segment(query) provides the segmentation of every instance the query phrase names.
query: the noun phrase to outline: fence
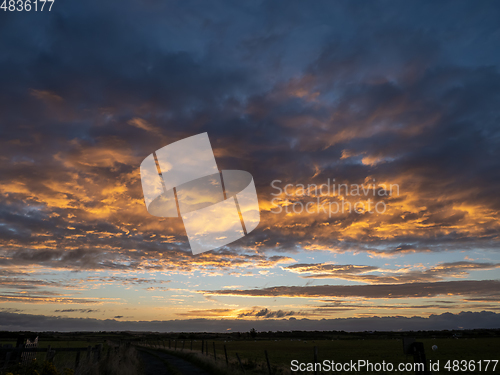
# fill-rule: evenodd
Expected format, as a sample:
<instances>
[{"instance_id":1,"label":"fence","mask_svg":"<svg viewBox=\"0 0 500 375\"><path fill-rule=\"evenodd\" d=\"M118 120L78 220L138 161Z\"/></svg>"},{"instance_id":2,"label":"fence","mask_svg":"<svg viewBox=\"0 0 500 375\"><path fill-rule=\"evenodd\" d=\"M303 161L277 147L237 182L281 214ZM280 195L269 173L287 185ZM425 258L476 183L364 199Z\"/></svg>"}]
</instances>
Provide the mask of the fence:
<instances>
[{"instance_id":1,"label":"fence","mask_svg":"<svg viewBox=\"0 0 500 375\"><path fill-rule=\"evenodd\" d=\"M415 338L403 337L403 348L404 354L413 355L413 362L424 364L420 370L415 366L415 375L428 375L432 374L429 370L427 365L424 347L421 342L415 342ZM152 341L148 340L137 343L140 346L155 349L160 349L178 351L177 341L180 341L183 346L179 345L179 350L184 351L186 340L158 340ZM223 349L224 357L227 368L238 369L245 375L245 367L238 353L234 352L237 360L230 362L225 343ZM205 340L201 339L201 354L205 356L210 356L215 363L220 362L222 357L217 355L215 341L212 341L213 353L209 353L209 340ZM276 369L271 366L267 349L263 350L268 374L272 375L276 373ZM315 345L311 354L312 363L318 363L318 349ZM189 352L193 352L193 340L190 340L189 348ZM318 375L318 371L314 368L314 375ZM291 370L291 374L295 373Z\"/></svg>"},{"instance_id":2,"label":"fence","mask_svg":"<svg viewBox=\"0 0 500 375\"><path fill-rule=\"evenodd\" d=\"M37 353L46 353L45 360L53 362L55 355L59 352L76 352L75 365L75 369L77 369L81 361L81 352L86 352L87 358L87 363L96 362L101 359L103 345L99 344L95 346L67 348L52 348L50 345L46 348L37 348L38 339L36 343L29 340L29 342L20 344L18 339L18 345L15 347L9 344L0 347L0 369L6 369L10 366L20 364L25 364L34 359Z\"/></svg>"}]
</instances>

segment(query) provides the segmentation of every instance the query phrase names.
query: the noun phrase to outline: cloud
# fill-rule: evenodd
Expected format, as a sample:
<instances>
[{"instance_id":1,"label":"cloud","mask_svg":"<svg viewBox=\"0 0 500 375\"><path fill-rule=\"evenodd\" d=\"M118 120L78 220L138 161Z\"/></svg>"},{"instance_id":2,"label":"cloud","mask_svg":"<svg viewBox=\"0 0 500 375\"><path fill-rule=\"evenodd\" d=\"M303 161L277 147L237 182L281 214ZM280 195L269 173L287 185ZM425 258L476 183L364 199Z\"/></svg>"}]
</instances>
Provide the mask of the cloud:
<instances>
[{"instance_id":1,"label":"cloud","mask_svg":"<svg viewBox=\"0 0 500 375\"><path fill-rule=\"evenodd\" d=\"M40 100L50 102L59 102L64 100L60 96L49 91L37 90L33 89L29 91L33 96Z\"/></svg>"},{"instance_id":2,"label":"cloud","mask_svg":"<svg viewBox=\"0 0 500 375\"><path fill-rule=\"evenodd\" d=\"M143 119L137 117L128 121L128 124L144 130L148 132L149 132L155 133L162 137L161 129L148 123L148 122Z\"/></svg>"},{"instance_id":3,"label":"cloud","mask_svg":"<svg viewBox=\"0 0 500 375\"><path fill-rule=\"evenodd\" d=\"M238 314L238 318L249 317L264 318L268 319L273 318L282 318L291 316L304 315L304 313L292 311L285 311L281 310L273 311L267 308L263 308L263 309L244 312Z\"/></svg>"},{"instance_id":4,"label":"cloud","mask_svg":"<svg viewBox=\"0 0 500 375\"><path fill-rule=\"evenodd\" d=\"M266 297L299 297L304 298L327 297L351 297L374 298L410 298L433 297L441 295L454 295L471 297L490 296L499 296L499 291L500 281L496 280L464 280L460 281L451 281L427 283L419 283L368 285L332 285L300 286L283 286L244 290L240 289L227 290L201 291L202 294L222 296L226 295L237 296Z\"/></svg>"},{"instance_id":5,"label":"cloud","mask_svg":"<svg viewBox=\"0 0 500 375\"><path fill-rule=\"evenodd\" d=\"M473 8L461 3L435 2L422 7L405 3L394 5L390 13L383 5L320 2L314 6L256 3L244 10L234 3L200 4L196 13L181 4L129 3L117 19L115 1L105 5L93 0L83 4L54 7L51 18L17 18L1 24L0 30L11 37L0 40L1 64L0 91L0 279L2 301L29 303L98 303L99 298L80 298L65 294L88 285L135 285L147 290L163 288L145 278L127 278L130 272L166 272L173 281L180 274L195 278L211 275L240 276L260 271L287 271L309 279L332 278L374 284L366 286L294 286L258 289L217 287L221 295L353 296L363 298L413 298L450 293L476 303L497 301L497 281L445 280L470 277L473 270L497 271L494 255L483 262L444 263L423 270L405 266L393 271L369 265L304 264L309 251L391 258L419 255L496 251L500 244L500 139L498 131L500 81L497 31L500 6L489 4ZM207 131L221 169L245 169L254 176L261 209L261 223L256 231L228 247L193 258L181 220L148 216L142 197L139 166L144 157L166 144ZM337 201L338 197L290 197L273 206L271 181L279 179L284 184L323 184L329 179L348 184L382 183L399 185L400 195L372 199L387 206L385 214L272 213L272 208ZM109 272L114 276L92 277L75 272L72 281L51 281L52 274L27 276L22 270ZM344 201L352 203L359 198L348 195ZM99 6L99 15L88 12ZM62 294L50 288L66 288Z\"/></svg>"},{"instance_id":6,"label":"cloud","mask_svg":"<svg viewBox=\"0 0 500 375\"><path fill-rule=\"evenodd\" d=\"M267 308L254 307L253 309L229 309L225 308L213 309L204 309L190 310L186 312L175 314L179 316L191 318L227 318L255 318L274 319L295 316L304 316L309 315L305 312L301 312L278 310L271 310Z\"/></svg>"},{"instance_id":7,"label":"cloud","mask_svg":"<svg viewBox=\"0 0 500 375\"><path fill-rule=\"evenodd\" d=\"M293 258L282 255L268 256L254 252L245 254L227 247L192 258L190 251L186 250L186 244L181 245L173 243L169 240L164 241L153 239L146 239L142 236L129 239L120 239L118 234L114 239L104 240L100 242L107 242L108 251L104 252L93 249L79 248L71 249L71 244L67 243L69 250L40 250L35 248L10 251L3 251L4 257L0 249L0 265L11 267L34 264L58 269L109 270L135 271L140 270L162 270L172 272L189 272L195 269L206 272L217 272L221 270L241 271L250 268L272 268L278 265L294 262ZM127 279L117 277L114 281L127 281ZM134 248L136 243L142 249L138 251ZM66 239L72 243L72 239Z\"/></svg>"},{"instance_id":8,"label":"cloud","mask_svg":"<svg viewBox=\"0 0 500 375\"><path fill-rule=\"evenodd\" d=\"M107 276L105 277L88 277L85 282L95 283L100 284L119 284L126 285L133 284L131 285L153 284L163 284L171 282L171 280L163 280L153 279L134 277L112 276Z\"/></svg>"},{"instance_id":9,"label":"cloud","mask_svg":"<svg viewBox=\"0 0 500 375\"><path fill-rule=\"evenodd\" d=\"M45 291L42 291L34 293L16 292L10 293L8 292L0 293L0 302L8 303L11 302L37 304L101 304L105 302L113 302L115 298L98 298L100 297L92 298L72 297L65 294L56 293Z\"/></svg>"},{"instance_id":10,"label":"cloud","mask_svg":"<svg viewBox=\"0 0 500 375\"><path fill-rule=\"evenodd\" d=\"M468 276L470 271L490 270L500 267L499 263L484 263L464 261L459 262L441 263L427 269L413 269L409 267L394 270L381 268L373 266L340 265L334 264L296 264L281 268L298 274L305 278L323 279L328 278L344 279L344 280L364 282L375 284L398 284L416 282L423 282L440 281L446 278L464 278ZM369 274L372 272L377 272L380 274Z\"/></svg>"},{"instance_id":11,"label":"cloud","mask_svg":"<svg viewBox=\"0 0 500 375\"><path fill-rule=\"evenodd\" d=\"M190 310L186 312L182 313L177 313L178 316L191 317L199 317L203 318L210 317L219 317L217 318L226 317L233 317L236 310L234 309L225 309L219 308L221 309L212 309L194 310Z\"/></svg>"},{"instance_id":12,"label":"cloud","mask_svg":"<svg viewBox=\"0 0 500 375\"><path fill-rule=\"evenodd\" d=\"M325 264L318 263L314 264L296 264L289 266L283 267L284 269L292 272L301 274L306 273L320 274L329 273L333 275L352 274L356 274L370 272L378 269L378 267L372 266L343 265L329 264Z\"/></svg>"},{"instance_id":13,"label":"cloud","mask_svg":"<svg viewBox=\"0 0 500 375\"><path fill-rule=\"evenodd\" d=\"M281 21L268 29L259 26L268 10L256 5L257 22L247 24L248 30L228 30L224 45L214 46L209 39L221 33L218 20L224 14L210 15L211 23L194 15L189 27L176 22L185 9L136 9L140 14L171 19L164 27L204 31L193 40L186 33L181 53L174 41L159 40L154 23L139 21L140 31L124 42L121 22L112 17L94 19L95 31L89 34L79 11L69 7L58 23L49 19L39 27L41 39L65 47L51 50L48 63L40 44L15 32L17 50L1 66L18 73L16 81L3 76L1 114L12 130L1 142L4 158L1 169L2 202L0 237L3 248L35 261L39 259L19 250L28 248L60 257L59 249L90 251L111 246L120 254L123 245L144 250L169 244L170 249L187 250L185 233L179 220L161 220L148 216L143 206L138 169L141 160L153 150L197 132L208 131L223 168L245 166L255 177L263 211L261 228L268 228L237 244L243 250L257 246L264 250L319 247L335 252L356 250L387 257L411 252L437 252L447 249L494 248L498 243L499 215L497 142L495 123L500 76L490 60L477 57L473 64L461 64L459 57L447 57L448 48L463 51L458 37L443 43L445 25L429 23L434 32L426 33L412 18L411 6L398 6L406 25L389 18L361 29L354 26L366 17L347 5L325 5L325 12L301 7L292 12L297 22ZM279 215L270 215L270 182L277 178L290 183L325 183L327 178L357 184L369 179L400 184L402 195L397 198L383 200L390 206L386 215ZM330 26L320 33L311 21L325 14L342 14L342 26ZM113 252L105 252L97 259L89 254L89 268L100 264L122 269ZM480 35L495 11L477 9L485 23L465 26L468 35ZM450 4L431 5L438 14L447 14ZM17 21L4 27L24 31L23 22ZM482 57L490 53L485 38L481 38ZM298 25L314 34L295 35ZM37 76L24 76L24 71L37 71ZM453 6L453 14L468 13ZM385 13L373 5L373 14ZM384 162L363 164L362 159ZM58 76L51 73L57 65Z\"/></svg>"},{"instance_id":14,"label":"cloud","mask_svg":"<svg viewBox=\"0 0 500 375\"><path fill-rule=\"evenodd\" d=\"M295 330L314 331L334 330L343 331L396 331L480 329L496 329L500 323L500 314L486 311L478 312L468 312L464 311L457 314L446 313L429 315L429 317L402 317L398 316L382 317L344 318L315 320L291 318L285 319L238 320L232 319L197 319L154 321L117 321L118 317L113 319L102 320L87 318L69 318L0 312L0 329L10 331L52 331L56 330L69 332L82 331L127 331L186 332L226 332L229 327L233 331L247 332L252 328L261 331L291 331Z\"/></svg>"}]
</instances>

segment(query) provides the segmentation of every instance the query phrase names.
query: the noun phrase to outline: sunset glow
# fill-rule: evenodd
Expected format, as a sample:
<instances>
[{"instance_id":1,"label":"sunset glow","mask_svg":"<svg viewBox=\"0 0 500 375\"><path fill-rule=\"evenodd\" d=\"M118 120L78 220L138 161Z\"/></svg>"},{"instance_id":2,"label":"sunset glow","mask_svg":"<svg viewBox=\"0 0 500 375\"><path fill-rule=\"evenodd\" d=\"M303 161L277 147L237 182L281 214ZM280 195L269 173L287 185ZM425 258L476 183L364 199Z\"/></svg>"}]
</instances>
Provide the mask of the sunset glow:
<instances>
[{"instance_id":1,"label":"sunset glow","mask_svg":"<svg viewBox=\"0 0 500 375\"><path fill-rule=\"evenodd\" d=\"M353 3L294 4L279 11L267 3L228 3L223 7L200 1L192 13L180 2L125 2L119 16L114 15L116 2L56 3L50 15L10 14L1 21L0 136L0 328L53 330L55 320L79 329L141 329L181 331L247 329L246 321L258 329L301 329L330 329L335 319L348 319L354 330L365 318L394 317L394 329L408 329L415 320L450 313L466 327L475 327L480 312L499 325L500 293L500 142L499 7L475 7L472 3L440 2L420 6L398 3L390 13L370 2L359 8ZM147 156L169 144L206 131L220 170L244 170L253 176L260 209L260 224L245 237L215 250L193 255L181 217L158 217L148 214L141 185L140 164ZM240 224L236 215L226 223L193 221L193 230L202 234L216 226ZM324 194L316 189L329 182L338 188ZM192 202L202 206L208 201L201 190ZM36 23L37 33L25 26ZM416 17L431 12L434 18ZM98 7L100 16L88 13Z\"/></svg>"}]
</instances>

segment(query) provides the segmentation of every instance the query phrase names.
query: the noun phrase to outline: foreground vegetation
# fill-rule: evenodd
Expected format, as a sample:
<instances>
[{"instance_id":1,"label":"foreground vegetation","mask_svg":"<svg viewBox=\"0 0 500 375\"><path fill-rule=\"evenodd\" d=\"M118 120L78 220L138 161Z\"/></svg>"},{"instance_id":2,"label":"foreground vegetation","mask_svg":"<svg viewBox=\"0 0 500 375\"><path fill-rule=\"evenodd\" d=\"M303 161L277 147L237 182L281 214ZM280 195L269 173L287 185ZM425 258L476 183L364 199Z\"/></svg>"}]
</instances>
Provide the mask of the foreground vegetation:
<instances>
[{"instance_id":1,"label":"foreground vegetation","mask_svg":"<svg viewBox=\"0 0 500 375\"><path fill-rule=\"evenodd\" d=\"M104 343L102 359L98 362L81 366L73 373L74 353L59 353L54 359L55 374L50 372L43 360L45 353L38 353L36 373L29 373L26 367L12 373L14 375L134 375L141 373L141 365L133 346L150 350L162 350L187 360L212 375L225 375L243 373L243 368L246 374L268 374L270 369L273 375L290 374L291 360L307 363L316 361L332 360L340 362L363 359L374 363L383 361L395 364L413 362L413 357L403 353L402 338L410 336L423 343L427 360L432 362L441 361L441 371L432 373L450 374L443 367L447 360L499 360L500 330L476 330L470 331L400 332L364 332L358 333L336 332L252 332L224 334L210 333L171 333L167 334L143 332L91 333L57 333L40 335L39 348L49 345L53 348L62 347L84 347L98 343ZM15 343L16 333L0 333L0 344L8 342ZM485 373L477 369L460 373ZM175 374L175 368L169 368L170 373ZM402 372L395 371L391 374L401 374ZM495 372L500 372L498 365ZM361 374L374 372L357 372ZM295 372L304 374L309 372Z\"/></svg>"},{"instance_id":2,"label":"foreground vegetation","mask_svg":"<svg viewBox=\"0 0 500 375\"><path fill-rule=\"evenodd\" d=\"M362 359L374 363L385 361L395 364L413 362L413 355L404 355L402 337L410 336L423 343L427 360L434 363L439 360L441 371L436 373L451 373L443 368L448 360L500 360L498 348L500 348L500 330L477 330L475 331L456 331L391 333L377 332L350 333L340 332L299 332L227 334L153 334L143 335L144 340L138 343L157 349L165 350L171 354L179 356L206 368L213 374L223 374L242 373L242 367L246 374L268 374L270 368L272 374L290 374L292 359L303 363L314 362L317 353L316 361L332 360L343 363ZM461 373L485 373L476 367L475 371L466 371ZM373 373L373 371L361 371L357 373ZM410 373L394 371L393 374ZM495 371L500 371L500 364ZM226 365L226 352L228 361Z\"/></svg>"},{"instance_id":3,"label":"foreground vegetation","mask_svg":"<svg viewBox=\"0 0 500 375\"><path fill-rule=\"evenodd\" d=\"M101 358L87 357L85 352L81 352L82 355L77 367L76 352L57 352L57 348L81 347L90 342L83 338L82 340L70 341L65 342L60 340L52 341L40 342L39 348L43 348L49 346L57 353L52 360L46 360L46 352L36 353L35 358L25 363L18 362L12 363L5 369L0 369L0 375L137 375L142 372L141 365L138 356L134 347L126 344L104 343ZM4 362L0 360L0 366L3 366Z\"/></svg>"}]
</instances>

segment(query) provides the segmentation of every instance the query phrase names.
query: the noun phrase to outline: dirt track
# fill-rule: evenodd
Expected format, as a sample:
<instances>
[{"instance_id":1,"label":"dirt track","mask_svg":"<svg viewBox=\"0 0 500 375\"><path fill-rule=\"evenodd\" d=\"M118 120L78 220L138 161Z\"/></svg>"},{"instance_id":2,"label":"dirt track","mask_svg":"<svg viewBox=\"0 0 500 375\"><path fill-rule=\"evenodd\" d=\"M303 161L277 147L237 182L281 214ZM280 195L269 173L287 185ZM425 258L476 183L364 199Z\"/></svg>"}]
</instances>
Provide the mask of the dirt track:
<instances>
[{"instance_id":1,"label":"dirt track","mask_svg":"<svg viewBox=\"0 0 500 375\"><path fill-rule=\"evenodd\" d=\"M138 351L144 365L144 375L175 375L179 374L186 375L209 375L206 371L185 360L161 351L149 349L139 349ZM175 369L175 371L169 371L169 369Z\"/></svg>"}]
</instances>

